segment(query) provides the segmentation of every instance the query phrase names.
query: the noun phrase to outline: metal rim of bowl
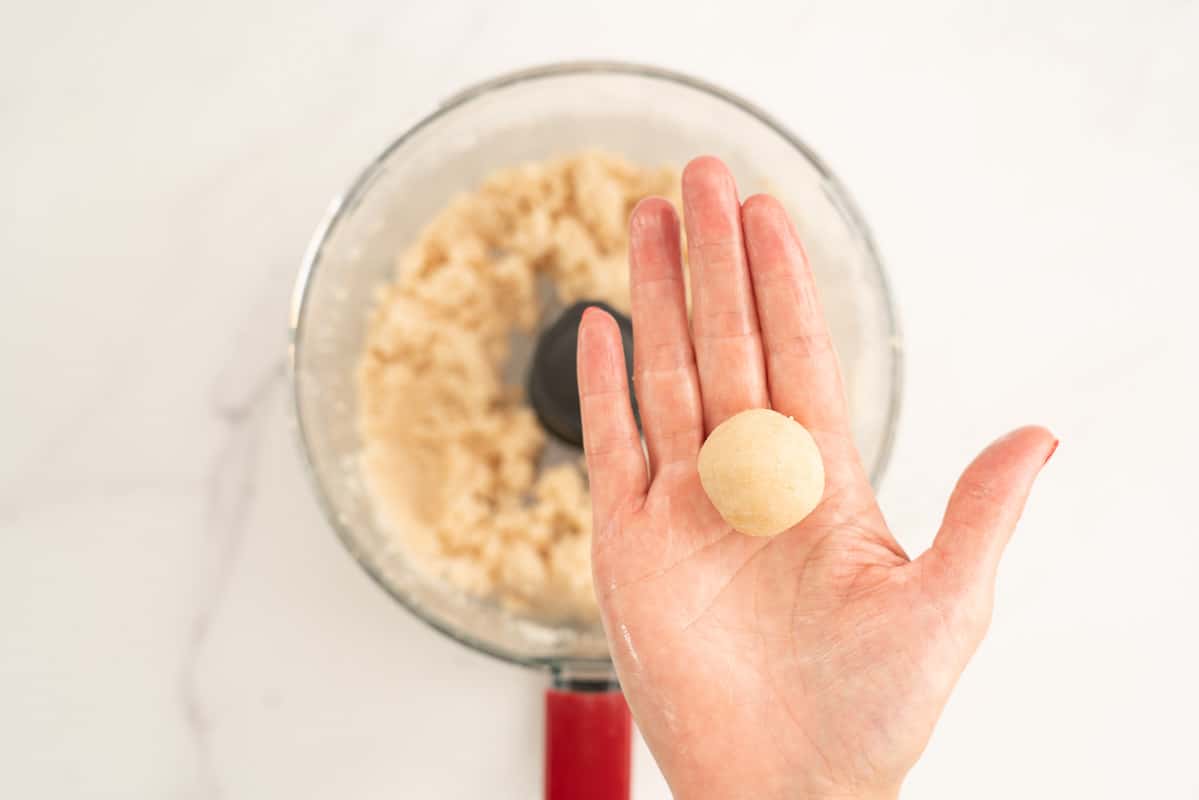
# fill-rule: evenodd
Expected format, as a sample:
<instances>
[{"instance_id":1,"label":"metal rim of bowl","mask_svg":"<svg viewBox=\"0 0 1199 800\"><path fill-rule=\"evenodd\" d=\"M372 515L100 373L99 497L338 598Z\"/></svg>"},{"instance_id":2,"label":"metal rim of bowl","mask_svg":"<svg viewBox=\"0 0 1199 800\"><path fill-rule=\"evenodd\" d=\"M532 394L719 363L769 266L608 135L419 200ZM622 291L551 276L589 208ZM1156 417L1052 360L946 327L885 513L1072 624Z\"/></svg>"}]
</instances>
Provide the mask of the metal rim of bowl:
<instances>
[{"instance_id":1,"label":"metal rim of bowl","mask_svg":"<svg viewBox=\"0 0 1199 800\"><path fill-rule=\"evenodd\" d=\"M344 546L378 586L413 615L442 634L477 651L517 665L551 667L563 660L555 657L531 657L492 644L463 633L431 615L393 586L361 550L347 525L343 523L320 478L314 463L300 405L297 363L308 292L327 239L345 214L353 210L387 159L417 133L446 114L487 93L521 83L573 75L598 74L628 75L677 84L706 94L737 108L775 132L814 167L835 194L829 199L838 204L864 242L884 299L892 358L892 383L885 429L877 460L869 477L877 490L891 457L900 413L903 376L903 356L899 323L890 284L870 230L845 186L812 149L770 114L744 98L704 80L672 70L638 63L600 60L555 62L510 72L472 85L450 97L393 141L361 171L345 192L335 197L309 243L298 274L289 315L288 374L292 397L291 412L308 479L313 486L325 517ZM588 663L588 659L577 659L571 663Z\"/></svg>"}]
</instances>

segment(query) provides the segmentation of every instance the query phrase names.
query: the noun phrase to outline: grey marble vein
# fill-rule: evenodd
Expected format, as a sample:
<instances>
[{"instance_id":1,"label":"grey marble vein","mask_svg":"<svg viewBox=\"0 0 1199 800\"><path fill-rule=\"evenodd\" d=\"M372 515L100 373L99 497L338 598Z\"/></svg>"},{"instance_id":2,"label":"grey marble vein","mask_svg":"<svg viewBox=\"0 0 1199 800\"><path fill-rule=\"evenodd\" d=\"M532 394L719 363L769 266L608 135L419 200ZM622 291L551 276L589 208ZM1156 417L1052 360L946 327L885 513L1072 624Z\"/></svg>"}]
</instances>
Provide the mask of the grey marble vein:
<instances>
[{"instance_id":1,"label":"grey marble vein","mask_svg":"<svg viewBox=\"0 0 1199 800\"><path fill-rule=\"evenodd\" d=\"M222 608L233 571L247 535L247 521L256 493L256 475L264 424L271 408L270 399L283 383L283 364L280 360L252 381L242 403L226 405L213 402L212 413L225 426L225 438L209 469L205 519L207 559L203 565L196 613L187 636L178 682L181 709L197 762L201 796L205 798L220 798L223 792L212 750L210 715L205 707L200 684L200 670L205 649Z\"/></svg>"}]
</instances>

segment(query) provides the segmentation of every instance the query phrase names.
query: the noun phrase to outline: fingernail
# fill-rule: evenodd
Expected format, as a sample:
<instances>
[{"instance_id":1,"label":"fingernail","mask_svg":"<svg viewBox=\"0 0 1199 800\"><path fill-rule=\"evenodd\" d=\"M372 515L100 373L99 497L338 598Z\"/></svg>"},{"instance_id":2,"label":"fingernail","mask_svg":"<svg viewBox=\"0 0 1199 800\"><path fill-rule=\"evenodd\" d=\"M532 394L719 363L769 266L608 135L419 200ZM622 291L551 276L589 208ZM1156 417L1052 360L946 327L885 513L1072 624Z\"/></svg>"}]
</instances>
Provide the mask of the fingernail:
<instances>
[{"instance_id":1,"label":"fingernail","mask_svg":"<svg viewBox=\"0 0 1199 800\"><path fill-rule=\"evenodd\" d=\"M1043 465L1048 463L1056 451L1060 443L1061 440L1055 439L1051 447L1044 460Z\"/></svg>"}]
</instances>

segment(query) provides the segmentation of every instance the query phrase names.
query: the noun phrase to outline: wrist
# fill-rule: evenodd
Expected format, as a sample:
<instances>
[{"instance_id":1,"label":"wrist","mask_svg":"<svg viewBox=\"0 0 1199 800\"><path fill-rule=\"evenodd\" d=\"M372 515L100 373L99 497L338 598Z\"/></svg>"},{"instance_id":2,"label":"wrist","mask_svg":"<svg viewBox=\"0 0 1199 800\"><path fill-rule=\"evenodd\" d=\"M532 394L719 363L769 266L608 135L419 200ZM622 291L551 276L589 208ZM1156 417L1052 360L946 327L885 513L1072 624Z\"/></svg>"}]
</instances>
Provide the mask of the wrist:
<instances>
[{"instance_id":1,"label":"wrist","mask_svg":"<svg viewBox=\"0 0 1199 800\"><path fill-rule=\"evenodd\" d=\"M868 790L862 789L843 792L832 792L828 791L797 795L802 800L898 800L899 796L898 788L892 789Z\"/></svg>"},{"instance_id":2,"label":"wrist","mask_svg":"<svg viewBox=\"0 0 1199 800\"><path fill-rule=\"evenodd\" d=\"M899 787L887 788L858 788L850 790L839 790L827 787L815 788L803 788L792 784L790 788L759 791L744 784L731 791L729 786L721 785L719 781L695 783L685 788L675 788L672 781L672 796L677 800L725 800L729 798L752 797L756 800L824 800L899 800Z\"/></svg>"},{"instance_id":3,"label":"wrist","mask_svg":"<svg viewBox=\"0 0 1199 800\"><path fill-rule=\"evenodd\" d=\"M899 800L899 786L891 788L860 788L843 792L829 791L802 796L806 799L819 800Z\"/></svg>"}]
</instances>

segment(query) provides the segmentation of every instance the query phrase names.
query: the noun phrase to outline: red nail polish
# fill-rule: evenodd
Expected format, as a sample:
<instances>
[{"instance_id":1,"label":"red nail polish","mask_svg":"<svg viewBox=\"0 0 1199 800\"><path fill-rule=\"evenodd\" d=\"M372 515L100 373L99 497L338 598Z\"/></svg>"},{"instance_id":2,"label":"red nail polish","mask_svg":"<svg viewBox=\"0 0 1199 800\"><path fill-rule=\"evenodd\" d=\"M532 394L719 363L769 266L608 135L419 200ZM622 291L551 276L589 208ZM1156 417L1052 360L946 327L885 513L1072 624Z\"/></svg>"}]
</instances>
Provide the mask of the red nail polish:
<instances>
[{"instance_id":1,"label":"red nail polish","mask_svg":"<svg viewBox=\"0 0 1199 800\"><path fill-rule=\"evenodd\" d=\"M1061 441L1056 438L1053 444L1045 458L1043 465L1048 463L1056 451Z\"/></svg>"}]
</instances>

